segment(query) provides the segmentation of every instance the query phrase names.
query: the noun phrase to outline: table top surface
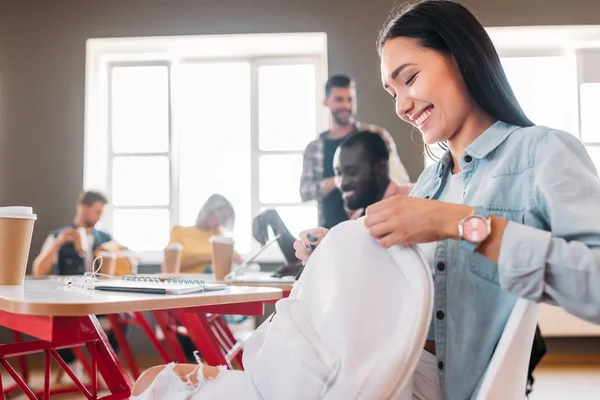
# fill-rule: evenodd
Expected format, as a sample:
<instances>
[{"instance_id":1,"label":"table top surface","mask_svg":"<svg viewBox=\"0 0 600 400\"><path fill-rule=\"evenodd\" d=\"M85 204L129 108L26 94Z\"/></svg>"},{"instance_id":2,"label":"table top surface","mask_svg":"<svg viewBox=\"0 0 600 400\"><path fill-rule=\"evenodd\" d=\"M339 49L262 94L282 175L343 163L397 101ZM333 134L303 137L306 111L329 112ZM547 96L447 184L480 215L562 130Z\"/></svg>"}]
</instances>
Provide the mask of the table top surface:
<instances>
[{"instance_id":1,"label":"table top surface","mask_svg":"<svg viewBox=\"0 0 600 400\"><path fill-rule=\"evenodd\" d=\"M68 287L64 285L63 280L53 276L42 279L26 279L23 285L15 286L0 285L0 309L13 313L31 315L60 316L80 316L92 314L110 314L124 312L146 311L214 305L271 301L282 298L282 290L274 287L268 287L230 286L225 289L215 291L197 292L179 295L173 295L102 291L80 287Z\"/></svg>"}]
</instances>

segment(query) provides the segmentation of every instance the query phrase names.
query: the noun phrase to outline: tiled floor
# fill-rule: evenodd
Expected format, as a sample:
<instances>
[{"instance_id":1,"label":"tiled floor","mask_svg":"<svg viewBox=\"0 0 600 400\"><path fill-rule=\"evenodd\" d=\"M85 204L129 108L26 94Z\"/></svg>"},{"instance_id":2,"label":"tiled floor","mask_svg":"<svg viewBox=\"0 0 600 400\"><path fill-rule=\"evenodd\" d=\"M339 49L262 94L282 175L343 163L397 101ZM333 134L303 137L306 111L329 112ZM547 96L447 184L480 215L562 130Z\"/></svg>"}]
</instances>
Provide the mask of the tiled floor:
<instances>
[{"instance_id":1,"label":"tiled floor","mask_svg":"<svg viewBox=\"0 0 600 400\"><path fill-rule=\"evenodd\" d=\"M600 399L600 366L542 366L536 372L536 379L535 390L530 397L530 400L596 400ZM84 399L84 396L72 395L65 395L57 398L68 400ZM41 374L34 374L34 382L39 382L40 388L43 384L43 378ZM27 398L24 396L20 396L13 398L19 400ZM7 384L8 379L4 379Z\"/></svg>"}]
</instances>

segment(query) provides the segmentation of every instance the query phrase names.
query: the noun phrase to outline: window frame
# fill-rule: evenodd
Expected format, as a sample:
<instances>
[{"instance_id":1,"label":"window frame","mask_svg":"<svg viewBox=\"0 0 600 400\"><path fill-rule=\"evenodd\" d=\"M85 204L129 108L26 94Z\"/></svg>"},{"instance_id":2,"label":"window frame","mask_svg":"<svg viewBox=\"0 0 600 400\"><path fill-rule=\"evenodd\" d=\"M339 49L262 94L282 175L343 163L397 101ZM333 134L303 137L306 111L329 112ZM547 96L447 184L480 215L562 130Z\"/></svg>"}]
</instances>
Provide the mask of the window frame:
<instances>
[{"instance_id":1,"label":"window frame","mask_svg":"<svg viewBox=\"0 0 600 400\"><path fill-rule=\"evenodd\" d=\"M107 194L109 199L113 199L113 161L118 157L167 156L169 161L169 204L165 206L118 206L110 202L99 224L100 228L112 232L114 227L113 215L116 210L139 209L168 209L171 227L179 223L180 217L179 203L180 199L179 141L177 137L177 113L176 104L177 70L180 65L200 63L210 63L243 61L250 63L251 165L251 215L255 215L262 209L268 207L307 205L301 202L295 203L273 204L260 202L259 160L262 155L302 155L304 150L261 150L259 146L258 71L261 66L310 64L315 66L315 118L316 124L315 139L320 129L326 129L328 115L326 109L320 106L322 87L327 78L327 39L325 33L308 33L302 34L228 35L158 38L141 38L137 38L89 39L87 45L86 72L86 121L84 159L84 189L100 189ZM114 67L165 66L168 72L168 148L166 153L118 153L112 149L112 75ZM240 37L257 45L255 50L244 48L245 53L235 54L213 54L201 51L193 44L204 43L205 47L211 38L222 43L235 40ZM279 250L274 246L262 254L256 261L273 262L284 260ZM140 251L139 255L144 263L156 263L162 260L162 251ZM303 34L310 44L304 50L299 42L292 42L292 52L280 43L282 39L301 39ZM259 248L258 243L251 239L250 254ZM268 43L273 44L273 51L269 54ZM215 53L224 53L215 44ZM316 210L317 204L311 204Z\"/></svg>"}]
</instances>

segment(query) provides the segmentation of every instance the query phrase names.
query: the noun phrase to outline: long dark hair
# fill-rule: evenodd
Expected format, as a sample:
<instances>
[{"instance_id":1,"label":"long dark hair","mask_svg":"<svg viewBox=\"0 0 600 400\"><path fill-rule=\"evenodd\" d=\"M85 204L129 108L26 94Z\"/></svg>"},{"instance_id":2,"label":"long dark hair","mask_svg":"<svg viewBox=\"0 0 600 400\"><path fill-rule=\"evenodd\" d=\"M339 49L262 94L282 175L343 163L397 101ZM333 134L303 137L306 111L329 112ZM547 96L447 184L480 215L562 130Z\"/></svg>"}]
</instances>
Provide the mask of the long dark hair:
<instances>
[{"instance_id":1,"label":"long dark hair","mask_svg":"<svg viewBox=\"0 0 600 400\"><path fill-rule=\"evenodd\" d=\"M414 38L419 41L420 45L454 57L466 86L476 103L491 117L510 124L521 126L534 126L533 122L525 115L516 98L503 69L498 55L489 36L483 27L471 12L461 4L448 0L423 0L407 6L389 20L379 34L377 46L380 57L384 45L389 40L400 37Z\"/></svg>"}]
</instances>

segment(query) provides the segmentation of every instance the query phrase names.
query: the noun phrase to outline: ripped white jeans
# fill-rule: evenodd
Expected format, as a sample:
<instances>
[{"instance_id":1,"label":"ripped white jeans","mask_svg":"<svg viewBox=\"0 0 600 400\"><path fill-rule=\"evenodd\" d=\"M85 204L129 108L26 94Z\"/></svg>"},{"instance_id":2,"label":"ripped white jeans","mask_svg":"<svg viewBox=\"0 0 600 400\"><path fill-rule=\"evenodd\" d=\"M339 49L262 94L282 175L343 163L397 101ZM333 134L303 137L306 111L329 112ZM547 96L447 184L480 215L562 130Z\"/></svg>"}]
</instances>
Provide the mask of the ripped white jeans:
<instances>
[{"instance_id":1,"label":"ripped white jeans","mask_svg":"<svg viewBox=\"0 0 600 400\"><path fill-rule=\"evenodd\" d=\"M219 367L220 371L216 379L204 379L201 364L198 360L199 365L184 381L173 371L175 363L168 364L144 393L136 397L131 397L132 400L156 400L160 399L179 400L186 400L193 399L197 393L201 392L202 400L212 400L236 398L242 395L252 398L251 394L252 390L243 371L227 371L224 366ZM437 361L435 355L423 350L412 380L412 399L417 400L443 400L443 395L438 376ZM197 375L198 385L191 384L189 377L193 374Z\"/></svg>"}]
</instances>

